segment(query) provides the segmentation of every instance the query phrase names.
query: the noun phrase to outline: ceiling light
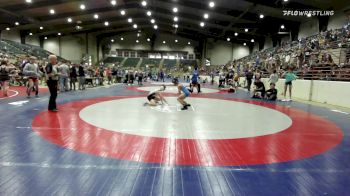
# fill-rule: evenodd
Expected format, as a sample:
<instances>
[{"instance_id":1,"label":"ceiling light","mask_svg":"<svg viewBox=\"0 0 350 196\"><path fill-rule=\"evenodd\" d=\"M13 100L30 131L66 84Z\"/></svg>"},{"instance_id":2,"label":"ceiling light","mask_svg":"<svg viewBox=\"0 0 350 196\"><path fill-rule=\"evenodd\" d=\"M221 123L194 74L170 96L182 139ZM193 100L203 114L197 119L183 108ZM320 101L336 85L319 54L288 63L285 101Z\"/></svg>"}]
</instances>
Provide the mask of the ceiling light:
<instances>
[{"instance_id":1,"label":"ceiling light","mask_svg":"<svg viewBox=\"0 0 350 196\"><path fill-rule=\"evenodd\" d=\"M151 19L151 22L152 24L156 22L155 21L154 19Z\"/></svg>"},{"instance_id":2,"label":"ceiling light","mask_svg":"<svg viewBox=\"0 0 350 196\"><path fill-rule=\"evenodd\" d=\"M238 35L237 31L236 33L234 33L235 36L239 36Z\"/></svg>"},{"instance_id":3,"label":"ceiling light","mask_svg":"<svg viewBox=\"0 0 350 196\"><path fill-rule=\"evenodd\" d=\"M176 22L178 21L178 17L175 16L174 19L175 23Z\"/></svg>"},{"instance_id":4,"label":"ceiling light","mask_svg":"<svg viewBox=\"0 0 350 196\"><path fill-rule=\"evenodd\" d=\"M121 15L125 15L126 14L125 10L121 10L120 13Z\"/></svg>"},{"instance_id":5,"label":"ceiling light","mask_svg":"<svg viewBox=\"0 0 350 196\"><path fill-rule=\"evenodd\" d=\"M55 10L54 9L50 9L49 13L50 11L50 14L54 15L52 14L55 14Z\"/></svg>"},{"instance_id":6,"label":"ceiling light","mask_svg":"<svg viewBox=\"0 0 350 196\"><path fill-rule=\"evenodd\" d=\"M203 27L205 26L205 23L204 22L200 22L200 26Z\"/></svg>"},{"instance_id":7,"label":"ceiling light","mask_svg":"<svg viewBox=\"0 0 350 196\"><path fill-rule=\"evenodd\" d=\"M154 29L158 29L158 26L156 25L154 25Z\"/></svg>"},{"instance_id":8,"label":"ceiling light","mask_svg":"<svg viewBox=\"0 0 350 196\"><path fill-rule=\"evenodd\" d=\"M117 4L116 0L111 0L111 5L115 6Z\"/></svg>"},{"instance_id":9,"label":"ceiling light","mask_svg":"<svg viewBox=\"0 0 350 196\"><path fill-rule=\"evenodd\" d=\"M152 12L151 11L147 11L147 15L150 16L152 15Z\"/></svg>"},{"instance_id":10,"label":"ceiling light","mask_svg":"<svg viewBox=\"0 0 350 196\"><path fill-rule=\"evenodd\" d=\"M49 38L45 37L43 38L46 40Z\"/></svg>"},{"instance_id":11,"label":"ceiling light","mask_svg":"<svg viewBox=\"0 0 350 196\"><path fill-rule=\"evenodd\" d=\"M178 40L175 40L175 43L178 43Z\"/></svg>"},{"instance_id":12,"label":"ceiling light","mask_svg":"<svg viewBox=\"0 0 350 196\"><path fill-rule=\"evenodd\" d=\"M94 19L98 19L99 17L99 15L98 14L94 14Z\"/></svg>"},{"instance_id":13,"label":"ceiling light","mask_svg":"<svg viewBox=\"0 0 350 196\"><path fill-rule=\"evenodd\" d=\"M284 2L288 2L288 0L283 0Z\"/></svg>"},{"instance_id":14,"label":"ceiling light","mask_svg":"<svg viewBox=\"0 0 350 196\"><path fill-rule=\"evenodd\" d=\"M147 41L150 42L150 38L147 38Z\"/></svg>"},{"instance_id":15,"label":"ceiling light","mask_svg":"<svg viewBox=\"0 0 350 196\"><path fill-rule=\"evenodd\" d=\"M73 21L72 18L68 18L67 21L69 23L71 23Z\"/></svg>"},{"instance_id":16,"label":"ceiling light","mask_svg":"<svg viewBox=\"0 0 350 196\"><path fill-rule=\"evenodd\" d=\"M284 29L286 27L283 25L281 25L281 29Z\"/></svg>"},{"instance_id":17,"label":"ceiling light","mask_svg":"<svg viewBox=\"0 0 350 196\"><path fill-rule=\"evenodd\" d=\"M86 6L83 4L81 4L80 7L81 10L85 10Z\"/></svg>"},{"instance_id":18,"label":"ceiling light","mask_svg":"<svg viewBox=\"0 0 350 196\"><path fill-rule=\"evenodd\" d=\"M202 16L206 19L210 18L209 17L209 14L206 13Z\"/></svg>"},{"instance_id":19,"label":"ceiling light","mask_svg":"<svg viewBox=\"0 0 350 196\"><path fill-rule=\"evenodd\" d=\"M29 35L32 36L34 34L30 32Z\"/></svg>"},{"instance_id":20,"label":"ceiling light","mask_svg":"<svg viewBox=\"0 0 350 196\"><path fill-rule=\"evenodd\" d=\"M209 7L213 8L215 5L216 4L212 1L210 2L209 3Z\"/></svg>"},{"instance_id":21,"label":"ceiling light","mask_svg":"<svg viewBox=\"0 0 350 196\"><path fill-rule=\"evenodd\" d=\"M248 32L248 29L246 27L245 32Z\"/></svg>"},{"instance_id":22,"label":"ceiling light","mask_svg":"<svg viewBox=\"0 0 350 196\"><path fill-rule=\"evenodd\" d=\"M39 29L42 30L44 29L41 25Z\"/></svg>"},{"instance_id":23,"label":"ceiling light","mask_svg":"<svg viewBox=\"0 0 350 196\"><path fill-rule=\"evenodd\" d=\"M18 26L19 24L19 22L15 22L15 25Z\"/></svg>"},{"instance_id":24,"label":"ceiling light","mask_svg":"<svg viewBox=\"0 0 350 196\"><path fill-rule=\"evenodd\" d=\"M177 13L178 12L178 8L176 7L174 7L173 10L174 13Z\"/></svg>"},{"instance_id":25,"label":"ceiling light","mask_svg":"<svg viewBox=\"0 0 350 196\"><path fill-rule=\"evenodd\" d=\"M137 29L137 24L135 24L134 23L133 28Z\"/></svg>"},{"instance_id":26,"label":"ceiling light","mask_svg":"<svg viewBox=\"0 0 350 196\"><path fill-rule=\"evenodd\" d=\"M174 27L177 28L178 28L178 24L175 24Z\"/></svg>"},{"instance_id":27,"label":"ceiling light","mask_svg":"<svg viewBox=\"0 0 350 196\"><path fill-rule=\"evenodd\" d=\"M188 45L191 45L191 42L188 42Z\"/></svg>"},{"instance_id":28,"label":"ceiling light","mask_svg":"<svg viewBox=\"0 0 350 196\"><path fill-rule=\"evenodd\" d=\"M122 41L125 39L122 37L119 39Z\"/></svg>"},{"instance_id":29,"label":"ceiling light","mask_svg":"<svg viewBox=\"0 0 350 196\"><path fill-rule=\"evenodd\" d=\"M261 13L259 16L260 19L263 19L264 17L263 13L262 15Z\"/></svg>"},{"instance_id":30,"label":"ceiling light","mask_svg":"<svg viewBox=\"0 0 350 196\"><path fill-rule=\"evenodd\" d=\"M26 3L32 3L32 0L26 0Z\"/></svg>"},{"instance_id":31,"label":"ceiling light","mask_svg":"<svg viewBox=\"0 0 350 196\"><path fill-rule=\"evenodd\" d=\"M128 22L131 23L133 22L132 18L128 18Z\"/></svg>"},{"instance_id":32,"label":"ceiling light","mask_svg":"<svg viewBox=\"0 0 350 196\"><path fill-rule=\"evenodd\" d=\"M11 29L8 27L5 29L8 31Z\"/></svg>"},{"instance_id":33,"label":"ceiling light","mask_svg":"<svg viewBox=\"0 0 350 196\"><path fill-rule=\"evenodd\" d=\"M58 36L61 36L61 33L58 33Z\"/></svg>"},{"instance_id":34,"label":"ceiling light","mask_svg":"<svg viewBox=\"0 0 350 196\"><path fill-rule=\"evenodd\" d=\"M244 46L246 46L246 43L243 43Z\"/></svg>"},{"instance_id":35,"label":"ceiling light","mask_svg":"<svg viewBox=\"0 0 350 196\"><path fill-rule=\"evenodd\" d=\"M307 17L311 17L312 16L310 12L309 14L308 12Z\"/></svg>"},{"instance_id":36,"label":"ceiling light","mask_svg":"<svg viewBox=\"0 0 350 196\"><path fill-rule=\"evenodd\" d=\"M143 7L147 6L147 2L146 1L143 1L141 2L142 6L145 6Z\"/></svg>"},{"instance_id":37,"label":"ceiling light","mask_svg":"<svg viewBox=\"0 0 350 196\"><path fill-rule=\"evenodd\" d=\"M112 44L114 41L114 39L111 39Z\"/></svg>"},{"instance_id":38,"label":"ceiling light","mask_svg":"<svg viewBox=\"0 0 350 196\"><path fill-rule=\"evenodd\" d=\"M167 41L163 41L163 44L167 43L165 42Z\"/></svg>"},{"instance_id":39,"label":"ceiling light","mask_svg":"<svg viewBox=\"0 0 350 196\"><path fill-rule=\"evenodd\" d=\"M227 38L228 43L230 40L230 38Z\"/></svg>"},{"instance_id":40,"label":"ceiling light","mask_svg":"<svg viewBox=\"0 0 350 196\"><path fill-rule=\"evenodd\" d=\"M251 42L254 42L254 39L251 39Z\"/></svg>"},{"instance_id":41,"label":"ceiling light","mask_svg":"<svg viewBox=\"0 0 350 196\"><path fill-rule=\"evenodd\" d=\"M136 40L136 43L139 43L139 40Z\"/></svg>"},{"instance_id":42,"label":"ceiling light","mask_svg":"<svg viewBox=\"0 0 350 196\"><path fill-rule=\"evenodd\" d=\"M109 26L109 22L107 21L105 21L104 24L105 26Z\"/></svg>"},{"instance_id":43,"label":"ceiling light","mask_svg":"<svg viewBox=\"0 0 350 196\"><path fill-rule=\"evenodd\" d=\"M141 34L137 33L137 37L140 37L140 35Z\"/></svg>"}]
</instances>

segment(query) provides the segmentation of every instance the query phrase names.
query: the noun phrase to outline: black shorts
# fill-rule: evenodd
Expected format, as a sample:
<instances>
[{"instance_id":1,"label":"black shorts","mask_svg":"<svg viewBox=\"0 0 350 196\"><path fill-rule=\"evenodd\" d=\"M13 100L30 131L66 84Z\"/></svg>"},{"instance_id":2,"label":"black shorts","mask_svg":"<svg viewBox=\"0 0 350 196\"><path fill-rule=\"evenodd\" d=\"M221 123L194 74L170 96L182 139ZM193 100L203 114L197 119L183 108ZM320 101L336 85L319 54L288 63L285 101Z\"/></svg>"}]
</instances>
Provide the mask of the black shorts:
<instances>
[{"instance_id":1,"label":"black shorts","mask_svg":"<svg viewBox=\"0 0 350 196\"><path fill-rule=\"evenodd\" d=\"M198 85L198 82L196 81L192 81L192 85Z\"/></svg>"},{"instance_id":2,"label":"black shorts","mask_svg":"<svg viewBox=\"0 0 350 196\"><path fill-rule=\"evenodd\" d=\"M290 82L285 82L285 85L292 85L292 81L288 81Z\"/></svg>"},{"instance_id":3,"label":"black shorts","mask_svg":"<svg viewBox=\"0 0 350 196\"><path fill-rule=\"evenodd\" d=\"M151 100L156 98L156 94L154 93L151 94L147 96L148 101L152 101Z\"/></svg>"}]
</instances>

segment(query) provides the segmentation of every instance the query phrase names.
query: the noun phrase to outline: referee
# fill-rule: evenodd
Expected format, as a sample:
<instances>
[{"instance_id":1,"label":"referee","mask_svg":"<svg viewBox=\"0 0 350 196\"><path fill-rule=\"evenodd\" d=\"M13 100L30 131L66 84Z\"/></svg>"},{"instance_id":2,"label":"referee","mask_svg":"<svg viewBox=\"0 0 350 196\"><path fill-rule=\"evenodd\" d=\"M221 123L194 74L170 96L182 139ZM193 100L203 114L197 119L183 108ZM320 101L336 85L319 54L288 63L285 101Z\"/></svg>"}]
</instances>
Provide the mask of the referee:
<instances>
[{"instance_id":1,"label":"referee","mask_svg":"<svg viewBox=\"0 0 350 196\"><path fill-rule=\"evenodd\" d=\"M56 104L57 93L58 89L58 82L59 76L57 68L57 58L55 55L51 55L48 57L49 61L49 62L45 68L46 76L47 80L47 84L50 92L50 97L49 101L48 110L54 112L58 112Z\"/></svg>"}]
</instances>

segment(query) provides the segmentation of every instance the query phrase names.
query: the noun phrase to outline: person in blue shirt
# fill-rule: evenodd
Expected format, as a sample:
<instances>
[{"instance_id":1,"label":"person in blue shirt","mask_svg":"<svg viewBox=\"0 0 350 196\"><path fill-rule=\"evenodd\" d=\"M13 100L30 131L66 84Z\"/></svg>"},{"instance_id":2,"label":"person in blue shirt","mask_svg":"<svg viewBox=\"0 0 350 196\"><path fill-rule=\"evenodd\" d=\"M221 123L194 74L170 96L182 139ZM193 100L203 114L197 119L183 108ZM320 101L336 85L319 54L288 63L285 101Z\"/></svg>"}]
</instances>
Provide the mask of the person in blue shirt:
<instances>
[{"instance_id":1,"label":"person in blue shirt","mask_svg":"<svg viewBox=\"0 0 350 196\"><path fill-rule=\"evenodd\" d=\"M186 102L185 99L190 96L190 92L184 85L179 83L178 79L174 79L173 82L176 87L177 85L178 91L179 95L180 94L178 98L177 99L180 104L181 102L181 105L184 106L180 109L182 110L187 110L191 105Z\"/></svg>"},{"instance_id":2,"label":"person in blue shirt","mask_svg":"<svg viewBox=\"0 0 350 196\"><path fill-rule=\"evenodd\" d=\"M195 70L193 72L191 80L191 92L193 92L193 88L195 87L197 88L197 92L199 93L201 92L200 89L200 85L198 79L199 79L199 75L198 68L195 68Z\"/></svg>"}]
</instances>

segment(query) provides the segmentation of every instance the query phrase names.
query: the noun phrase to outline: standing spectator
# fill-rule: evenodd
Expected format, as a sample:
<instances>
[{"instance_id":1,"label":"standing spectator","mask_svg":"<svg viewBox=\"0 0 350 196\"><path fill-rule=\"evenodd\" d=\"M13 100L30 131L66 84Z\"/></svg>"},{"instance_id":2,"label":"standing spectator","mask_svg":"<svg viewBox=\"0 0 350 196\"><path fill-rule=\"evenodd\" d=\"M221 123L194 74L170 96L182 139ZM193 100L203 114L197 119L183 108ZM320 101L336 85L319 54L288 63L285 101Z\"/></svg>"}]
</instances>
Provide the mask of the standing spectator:
<instances>
[{"instance_id":1,"label":"standing spectator","mask_svg":"<svg viewBox=\"0 0 350 196\"><path fill-rule=\"evenodd\" d=\"M69 70L69 66L68 66L66 61L63 61L61 65L58 66L59 73L60 73L59 77L60 85L60 92L68 91L68 84Z\"/></svg>"},{"instance_id":2,"label":"standing spectator","mask_svg":"<svg viewBox=\"0 0 350 196\"><path fill-rule=\"evenodd\" d=\"M246 74L247 87L249 93L250 92L252 81L254 75L253 74L251 70L248 70L248 71Z\"/></svg>"},{"instance_id":3,"label":"standing spectator","mask_svg":"<svg viewBox=\"0 0 350 196\"><path fill-rule=\"evenodd\" d=\"M142 82L143 77L143 73L141 72L139 72L137 73L138 85L143 85Z\"/></svg>"},{"instance_id":4,"label":"standing spectator","mask_svg":"<svg viewBox=\"0 0 350 196\"><path fill-rule=\"evenodd\" d=\"M35 91L35 96L38 97L39 89L39 81L40 75L41 75L37 64L36 63L36 57L32 56L30 59L29 63L27 63L23 69L23 74L28 77L27 92L27 97L30 98L30 95L32 91Z\"/></svg>"},{"instance_id":5,"label":"standing spectator","mask_svg":"<svg viewBox=\"0 0 350 196\"><path fill-rule=\"evenodd\" d=\"M79 85L78 86L79 90L85 90L85 73L84 68L82 64L80 64L78 68L78 81Z\"/></svg>"},{"instance_id":6,"label":"standing spectator","mask_svg":"<svg viewBox=\"0 0 350 196\"><path fill-rule=\"evenodd\" d=\"M108 86L109 85L113 83L112 80L112 70L109 66L106 70L106 74L108 82Z\"/></svg>"},{"instance_id":7,"label":"standing spectator","mask_svg":"<svg viewBox=\"0 0 350 196\"><path fill-rule=\"evenodd\" d=\"M72 65L74 66L71 66L70 73L70 90L74 89L75 92L76 89L77 75L78 77L76 65Z\"/></svg>"},{"instance_id":8,"label":"standing spectator","mask_svg":"<svg viewBox=\"0 0 350 196\"><path fill-rule=\"evenodd\" d=\"M50 96L48 108L49 111L55 112L59 111L57 110L56 101L58 88L58 84L59 74L57 68L57 58L55 55L51 55L48 57L49 61L49 62L45 68L45 70L47 78L47 84L50 92Z\"/></svg>"},{"instance_id":9,"label":"standing spectator","mask_svg":"<svg viewBox=\"0 0 350 196\"><path fill-rule=\"evenodd\" d=\"M284 100L282 101L291 101L292 100L291 96L292 98L292 82L297 79L297 76L292 72L292 68L288 68L288 72L284 73L283 76L284 78L285 76L285 81L284 96ZM286 97L287 88L289 85L289 99L287 100Z\"/></svg>"},{"instance_id":10,"label":"standing spectator","mask_svg":"<svg viewBox=\"0 0 350 196\"><path fill-rule=\"evenodd\" d=\"M195 87L197 88L197 92L199 93L201 92L200 88L200 84L198 80L199 79L199 75L198 68L196 67L193 72L191 80L191 92L193 92L193 88Z\"/></svg>"},{"instance_id":11,"label":"standing spectator","mask_svg":"<svg viewBox=\"0 0 350 196\"><path fill-rule=\"evenodd\" d=\"M269 79L268 82L275 84L278 82L279 78L279 77L276 70L274 70L272 74L271 74Z\"/></svg>"},{"instance_id":12,"label":"standing spectator","mask_svg":"<svg viewBox=\"0 0 350 196\"><path fill-rule=\"evenodd\" d=\"M3 60L2 62L1 60L0 71L0 82L1 88L3 92L3 96L7 97L8 96L8 92L10 76L11 69L15 69L15 67L8 64L9 63L5 60Z\"/></svg>"}]
</instances>

